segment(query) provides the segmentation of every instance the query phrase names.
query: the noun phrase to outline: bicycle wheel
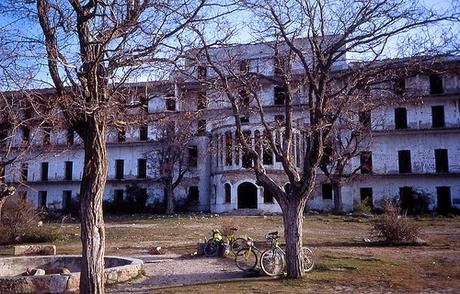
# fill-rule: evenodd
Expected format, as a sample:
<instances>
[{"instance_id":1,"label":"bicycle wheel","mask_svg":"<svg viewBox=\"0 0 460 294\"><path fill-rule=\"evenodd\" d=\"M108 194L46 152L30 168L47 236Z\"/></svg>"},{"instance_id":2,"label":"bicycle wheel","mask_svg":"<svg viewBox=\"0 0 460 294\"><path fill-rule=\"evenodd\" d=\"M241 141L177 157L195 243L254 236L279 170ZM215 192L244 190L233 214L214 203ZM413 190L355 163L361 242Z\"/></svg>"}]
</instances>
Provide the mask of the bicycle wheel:
<instances>
[{"instance_id":1,"label":"bicycle wheel","mask_svg":"<svg viewBox=\"0 0 460 294\"><path fill-rule=\"evenodd\" d=\"M235 263L238 268L244 271L248 271L252 270L256 267L258 259L256 253L250 248L243 248L245 249L241 249L236 253L235 258Z\"/></svg>"},{"instance_id":2,"label":"bicycle wheel","mask_svg":"<svg viewBox=\"0 0 460 294\"><path fill-rule=\"evenodd\" d=\"M265 251L264 251L261 256L261 267L265 274L269 276L278 276L283 274L284 273L285 265L285 260L284 253L278 249L269 249Z\"/></svg>"},{"instance_id":3,"label":"bicycle wheel","mask_svg":"<svg viewBox=\"0 0 460 294\"><path fill-rule=\"evenodd\" d=\"M204 247L204 252L206 256L210 257L217 256L218 251L219 247L219 242L215 241L214 239L210 239L206 244L205 249Z\"/></svg>"},{"instance_id":4,"label":"bicycle wheel","mask_svg":"<svg viewBox=\"0 0 460 294\"><path fill-rule=\"evenodd\" d=\"M231 245L231 251L235 254L240 250L246 248L247 248L247 240L243 238L238 238L234 240L234 241Z\"/></svg>"},{"instance_id":5,"label":"bicycle wheel","mask_svg":"<svg viewBox=\"0 0 460 294\"><path fill-rule=\"evenodd\" d=\"M314 255L311 249L310 249L306 247L302 247L303 264L304 268L304 272L308 272L312 270L314 266Z\"/></svg>"}]
</instances>

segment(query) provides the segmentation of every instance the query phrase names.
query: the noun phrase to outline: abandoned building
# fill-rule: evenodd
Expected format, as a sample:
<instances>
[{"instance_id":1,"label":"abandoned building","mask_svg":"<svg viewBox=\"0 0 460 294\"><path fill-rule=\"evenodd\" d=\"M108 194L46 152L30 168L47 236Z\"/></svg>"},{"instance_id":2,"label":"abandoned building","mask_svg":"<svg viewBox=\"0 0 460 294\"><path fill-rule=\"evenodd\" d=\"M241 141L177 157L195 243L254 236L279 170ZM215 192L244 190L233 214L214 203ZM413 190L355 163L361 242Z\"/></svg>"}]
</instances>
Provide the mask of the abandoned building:
<instances>
[{"instance_id":1,"label":"abandoned building","mask_svg":"<svg viewBox=\"0 0 460 294\"><path fill-rule=\"evenodd\" d=\"M343 211L351 211L364 199L369 198L376 207L382 199L399 198L403 204L415 190L429 196L431 209L446 210L452 207L460 208L460 88L459 59L448 58L436 64L437 68L455 67L455 71L423 71L400 79L394 91L416 90L419 98L416 102L410 101L382 106L359 118L371 128L372 140L368 148L352 159L347 170L358 170L355 176L344 182L341 188ZM193 124L197 134L185 149L189 171L175 193L178 199L188 199L194 202L190 209L200 211L223 212L238 209L256 209L268 212L279 212L280 208L272 196L256 185L254 174L236 139L234 118L227 110L231 105L223 99L213 99L205 93L198 91L195 104L179 98L186 87L166 81L132 85L138 87L151 85L146 109L141 110L151 114L159 112L177 113L192 108L201 110L201 117ZM6 167L5 177L7 182L21 182L18 193L36 203L38 207L61 209L68 207L79 192L84 152L77 135L71 130L59 130L30 127L19 130L13 135L14 144L19 145L23 141L30 141L34 144L51 144L59 147L52 154L46 153ZM158 128L153 123L145 126L122 129L112 128L107 135L109 159L109 170L105 193L105 200L118 201L126 197L128 185L137 185L148 198L147 204L162 202L164 198L164 189L157 179L158 172L151 168L145 154L155 149ZM267 76L276 75L276 61L273 57L273 50L266 44L235 46L243 70L262 73ZM259 90L266 121L283 120L283 98L278 87L266 80ZM308 204L309 209L328 211L334 207L334 193L331 185L319 170L316 187ZM249 112L241 118L244 133L256 146L264 132L259 113ZM280 174L279 181L283 181L281 161L269 150L263 151L263 163L267 170L275 175ZM303 137L295 133L294 157L297 162L302 158ZM302 97L296 97L298 106L293 115L298 119L308 121L307 111L301 105ZM194 73L200 78L212 76L211 72L202 67ZM344 58L336 62L337 69L347 69L348 61ZM255 101L246 101L248 108Z\"/></svg>"}]
</instances>

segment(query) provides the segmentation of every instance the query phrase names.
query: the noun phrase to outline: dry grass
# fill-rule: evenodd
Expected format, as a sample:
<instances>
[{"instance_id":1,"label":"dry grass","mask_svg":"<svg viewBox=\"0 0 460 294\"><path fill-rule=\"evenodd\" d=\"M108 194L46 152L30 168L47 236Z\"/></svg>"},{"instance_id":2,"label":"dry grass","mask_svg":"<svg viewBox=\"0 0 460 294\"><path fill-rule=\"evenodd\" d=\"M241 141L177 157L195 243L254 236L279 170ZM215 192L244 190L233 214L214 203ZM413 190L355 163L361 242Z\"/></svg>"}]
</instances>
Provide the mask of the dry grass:
<instances>
[{"instance_id":1,"label":"dry grass","mask_svg":"<svg viewBox=\"0 0 460 294\"><path fill-rule=\"evenodd\" d=\"M460 226L459 218L427 218L409 219L421 227L423 239L429 242L427 246L404 246L384 247L363 242L362 239L369 236L371 221L367 219L349 216L319 216L306 216L304 220L304 242L313 248L318 258L318 267L301 280L265 280L223 283L188 286L180 288L162 289L163 293L192 292L208 293L214 290L247 293L293 293L310 290L321 294L333 291L362 293L367 292L417 292L425 290L447 289L447 292L458 292L460 288ZM220 216L198 215L194 216L160 217L144 216L111 218L107 222L107 254L146 254L151 246L161 246L175 252L193 252L196 241L210 237L212 228L221 228L222 224L231 223L238 227L237 235L248 235L261 241L266 233L277 230L283 235L281 216L254 217L240 216ZM63 254L80 253L79 224L67 224L64 231L70 237L57 243L58 253ZM10 248L0 247L0 255L7 255ZM59 224L45 224L52 227Z\"/></svg>"}]
</instances>

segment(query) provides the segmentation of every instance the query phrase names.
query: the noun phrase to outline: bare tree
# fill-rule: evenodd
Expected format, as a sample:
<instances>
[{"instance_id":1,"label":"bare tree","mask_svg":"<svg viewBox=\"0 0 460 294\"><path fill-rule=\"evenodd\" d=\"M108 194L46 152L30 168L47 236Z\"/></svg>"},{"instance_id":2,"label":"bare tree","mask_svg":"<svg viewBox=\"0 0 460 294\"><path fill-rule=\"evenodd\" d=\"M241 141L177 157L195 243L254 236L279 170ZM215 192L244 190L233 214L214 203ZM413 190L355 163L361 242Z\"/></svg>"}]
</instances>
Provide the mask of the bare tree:
<instances>
[{"instance_id":1,"label":"bare tree","mask_svg":"<svg viewBox=\"0 0 460 294\"><path fill-rule=\"evenodd\" d=\"M123 1L100 1L96 0L84 1L73 0L67 1L37 0L35 9L30 1L10 1L1 7L29 15L33 21L38 21L42 34L42 40L35 40L30 36L23 37L22 41L42 45L46 52L46 63L55 93L48 95L48 99L55 101L65 121L80 137L84 146L84 165L80 191L81 203L81 239L83 247L80 286L80 293L104 293L103 273L104 265L105 233L102 209L102 199L107 176L107 154L105 134L109 125L121 125L133 120L134 115L128 119L124 113L133 92L123 86L125 82L142 74L160 76L164 73L156 65L161 61L169 60L171 54L165 52L165 48L172 50L175 36L182 31L190 23L197 20L199 11L205 6L205 0L169 1L153 1L145 0Z\"/></svg>"},{"instance_id":2,"label":"bare tree","mask_svg":"<svg viewBox=\"0 0 460 294\"><path fill-rule=\"evenodd\" d=\"M216 41L202 33L202 29L196 28L202 50L193 51L196 64L213 72L213 76L202 81L210 91L218 92L230 102L235 119L237 135L244 152L251 158L257 183L274 196L282 209L286 244L288 278L300 278L303 274L301 252L303 233L302 229L304 208L314 189L317 175L327 142L333 140L335 128L341 118L347 117L357 103L367 96L359 94L370 85L379 84L392 70L391 62L380 62L387 56L389 43L397 37L409 36L410 32L448 19L409 1L382 0L374 1L268 1L243 1L243 6L254 14L253 31L258 37L257 41L270 40L261 44L270 55L274 71L246 71L236 65L244 61L234 46L223 46L231 39L233 31ZM266 141L281 163L289 185L288 190L269 173L263 163L261 151L253 147L250 140L245 140L240 115L243 108L240 94L242 90L249 94L267 134ZM284 117L281 134L266 116L268 109L264 104L260 89L268 82L275 86ZM298 138L304 141L300 165L296 162L295 149L299 145ZM303 117L295 116L302 109ZM350 65L348 56L356 62ZM421 52L403 52L410 55ZM339 165L346 165L347 159Z\"/></svg>"}]
</instances>

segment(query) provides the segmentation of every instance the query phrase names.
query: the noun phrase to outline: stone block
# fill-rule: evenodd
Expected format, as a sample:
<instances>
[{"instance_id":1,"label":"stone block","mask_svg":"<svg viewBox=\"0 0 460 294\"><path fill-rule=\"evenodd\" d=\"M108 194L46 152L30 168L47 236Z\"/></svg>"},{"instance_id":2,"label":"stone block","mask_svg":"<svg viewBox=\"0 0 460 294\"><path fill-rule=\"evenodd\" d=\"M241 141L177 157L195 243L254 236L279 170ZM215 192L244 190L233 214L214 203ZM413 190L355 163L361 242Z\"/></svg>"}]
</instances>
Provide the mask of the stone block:
<instances>
[{"instance_id":1,"label":"stone block","mask_svg":"<svg viewBox=\"0 0 460 294\"><path fill-rule=\"evenodd\" d=\"M56 246L54 245L18 245L13 247L14 250L13 255L17 255L15 256L22 255L56 255Z\"/></svg>"}]
</instances>

